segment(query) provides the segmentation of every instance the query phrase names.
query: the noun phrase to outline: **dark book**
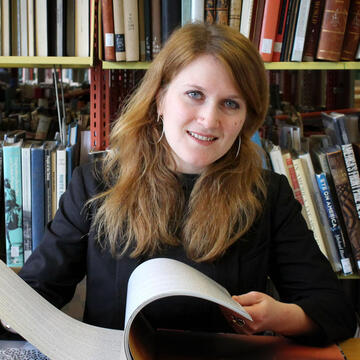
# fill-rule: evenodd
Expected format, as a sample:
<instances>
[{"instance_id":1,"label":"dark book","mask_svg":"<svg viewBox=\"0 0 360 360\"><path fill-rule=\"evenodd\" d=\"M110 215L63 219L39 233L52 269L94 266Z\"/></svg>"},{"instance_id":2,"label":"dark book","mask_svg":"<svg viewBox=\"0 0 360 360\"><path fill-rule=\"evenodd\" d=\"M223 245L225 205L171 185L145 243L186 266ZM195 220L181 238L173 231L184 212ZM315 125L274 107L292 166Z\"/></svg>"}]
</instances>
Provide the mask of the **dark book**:
<instances>
[{"instance_id":1,"label":"dark book","mask_svg":"<svg viewBox=\"0 0 360 360\"><path fill-rule=\"evenodd\" d=\"M328 149L326 154L329 166L337 197L340 207L346 230L351 246L353 256L356 263L356 267L359 272L360 268L360 221L358 217L353 197L349 180L347 174L346 167L341 149L339 148L335 148L333 149Z\"/></svg>"},{"instance_id":2,"label":"dark book","mask_svg":"<svg viewBox=\"0 0 360 360\"><path fill-rule=\"evenodd\" d=\"M48 56L57 56L57 0L55 5L55 3L48 2L47 7L47 27L48 47Z\"/></svg>"},{"instance_id":3,"label":"dark book","mask_svg":"<svg viewBox=\"0 0 360 360\"><path fill-rule=\"evenodd\" d=\"M152 28L152 56L154 57L159 53L162 46L161 31L161 0L151 0Z\"/></svg>"},{"instance_id":4,"label":"dark book","mask_svg":"<svg viewBox=\"0 0 360 360\"><path fill-rule=\"evenodd\" d=\"M284 32L280 56L280 61L285 61L285 54L286 46L288 39L290 35L290 27L292 26L292 22L294 14L294 9L297 0L289 0L288 10L286 16Z\"/></svg>"},{"instance_id":5,"label":"dark book","mask_svg":"<svg viewBox=\"0 0 360 360\"><path fill-rule=\"evenodd\" d=\"M287 30L286 30L288 34L287 35L285 43L285 49L284 60L282 61L290 61L291 57L291 55L294 43L296 27L297 25L299 9L301 1L299 0L294 0L294 5L289 13L290 19L290 24Z\"/></svg>"},{"instance_id":6,"label":"dark book","mask_svg":"<svg viewBox=\"0 0 360 360\"><path fill-rule=\"evenodd\" d=\"M340 258L340 262L342 267L342 271L344 275L349 275L353 274L353 270L351 258L351 250L348 246L345 239L340 223L338 215L336 211L332 193L325 173L321 172L323 173L316 174L316 178L320 192L323 204L326 211L331 232L335 244Z\"/></svg>"},{"instance_id":7,"label":"dark book","mask_svg":"<svg viewBox=\"0 0 360 360\"><path fill-rule=\"evenodd\" d=\"M229 24L229 15L230 1L228 0L216 0L215 18L215 22L216 24L227 25Z\"/></svg>"},{"instance_id":8,"label":"dark book","mask_svg":"<svg viewBox=\"0 0 360 360\"><path fill-rule=\"evenodd\" d=\"M66 56L75 56L75 0L66 0L66 8L65 21L66 25L65 32L65 52Z\"/></svg>"},{"instance_id":9,"label":"dark book","mask_svg":"<svg viewBox=\"0 0 360 360\"><path fill-rule=\"evenodd\" d=\"M3 171L3 140L0 140L0 213L3 214L5 213L4 202L4 192ZM6 246L5 233L5 218L4 216L0 216L0 260L6 262L6 251L5 244Z\"/></svg>"},{"instance_id":10,"label":"dark book","mask_svg":"<svg viewBox=\"0 0 360 360\"><path fill-rule=\"evenodd\" d=\"M216 4L216 0L205 0L205 16L204 14L205 21L207 24L211 24L215 23L215 16Z\"/></svg>"},{"instance_id":11,"label":"dark book","mask_svg":"<svg viewBox=\"0 0 360 360\"><path fill-rule=\"evenodd\" d=\"M32 217L31 215L32 223L32 241L33 251L39 245L44 233L45 223L45 185L44 162L44 149L42 145L33 145L31 148L31 201Z\"/></svg>"},{"instance_id":12,"label":"dark book","mask_svg":"<svg viewBox=\"0 0 360 360\"><path fill-rule=\"evenodd\" d=\"M113 9L113 4L112 0L101 0L102 25L102 33L104 53L104 61L116 61L115 52L114 24Z\"/></svg>"},{"instance_id":13,"label":"dark book","mask_svg":"<svg viewBox=\"0 0 360 360\"><path fill-rule=\"evenodd\" d=\"M275 38L273 54L273 59L271 61L276 62L280 61L280 57L285 31L286 20L288 12L290 0L282 0L281 5L278 24ZM264 2L259 2L262 3Z\"/></svg>"},{"instance_id":14,"label":"dark book","mask_svg":"<svg viewBox=\"0 0 360 360\"><path fill-rule=\"evenodd\" d=\"M144 12L145 40L145 60L147 61L151 61L152 59L152 28L151 7L151 0L144 0Z\"/></svg>"},{"instance_id":15,"label":"dark book","mask_svg":"<svg viewBox=\"0 0 360 360\"><path fill-rule=\"evenodd\" d=\"M354 61L356 52L358 48L360 36L360 0L353 0L350 5L347 23L346 27L341 55L341 60Z\"/></svg>"},{"instance_id":16,"label":"dark book","mask_svg":"<svg viewBox=\"0 0 360 360\"><path fill-rule=\"evenodd\" d=\"M250 31L249 38L256 47L258 50L260 45L260 40L262 25L264 13L265 3L265 1L254 0L253 6L253 10L251 20Z\"/></svg>"},{"instance_id":17,"label":"dark book","mask_svg":"<svg viewBox=\"0 0 360 360\"><path fill-rule=\"evenodd\" d=\"M303 57L303 61L314 61L316 54L319 37L320 32L321 28L321 23L325 4L325 0L313 0L311 3L309 18L305 39L304 46Z\"/></svg>"},{"instance_id":18,"label":"dark book","mask_svg":"<svg viewBox=\"0 0 360 360\"><path fill-rule=\"evenodd\" d=\"M350 0L344 0L340 1L336 0L326 0L320 33L317 51L316 58L320 60L333 61L339 61L341 56L341 52L345 33L348 14L350 4Z\"/></svg>"},{"instance_id":19,"label":"dark book","mask_svg":"<svg viewBox=\"0 0 360 360\"><path fill-rule=\"evenodd\" d=\"M322 121L324 129L326 135L328 135L331 140L333 145L341 145L349 143L349 138L347 133L346 124L345 126L346 119L344 114L335 112L327 113L321 113Z\"/></svg>"},{"instance_id":20,"label":"dark book","mask_svg":"<svg viewBox=\"0 0 360 360\"><path fill-rule=\"evenodd\" d=\"M161 13L161 24L162 40L162 44L164 44L171 34L176 28L180 27L181 23L181 0L161 0L161 6L162 4Z\"/></svg>"}]
</instances>

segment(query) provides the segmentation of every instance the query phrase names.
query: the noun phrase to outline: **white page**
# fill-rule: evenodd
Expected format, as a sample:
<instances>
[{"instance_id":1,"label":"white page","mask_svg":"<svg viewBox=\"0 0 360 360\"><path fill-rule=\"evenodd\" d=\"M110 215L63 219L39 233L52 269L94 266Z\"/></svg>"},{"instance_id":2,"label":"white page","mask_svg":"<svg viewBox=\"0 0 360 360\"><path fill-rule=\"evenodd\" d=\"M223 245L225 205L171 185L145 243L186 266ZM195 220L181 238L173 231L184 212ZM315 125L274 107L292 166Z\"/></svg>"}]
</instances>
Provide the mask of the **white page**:
<instances>
[{"instance_id":1,"label":"white page","mask_svg":"<svg viewBox=\"0 0 360 360\"><path fill-rule=\"evenodd\" d=\"M246 312L240 304L233 300L226 289L216 282L197 270L181 262L172 259L164 258L155 258L147 261L141 264L134 270L129 279L128 286L125 321L125 351L129 354L127 339L131 324L138 312L146 305L157 299L177 295L191 296L208 300L223 306L237 313L247 319L252 320L250 315Z\"/></svg>"},{"instance_id":2,"label":"white page","mask_svg":"<svg viewBox=\"0 0 360 360\"><path fill-rule=\"evenodd\" d=\"M8 324L41 352L52 360L105 360L126 359L123 344L123 331L102 328L85 324L68 316L48 302L37 293L0 260L0 318Z\"/></svg>"}]
</instances>

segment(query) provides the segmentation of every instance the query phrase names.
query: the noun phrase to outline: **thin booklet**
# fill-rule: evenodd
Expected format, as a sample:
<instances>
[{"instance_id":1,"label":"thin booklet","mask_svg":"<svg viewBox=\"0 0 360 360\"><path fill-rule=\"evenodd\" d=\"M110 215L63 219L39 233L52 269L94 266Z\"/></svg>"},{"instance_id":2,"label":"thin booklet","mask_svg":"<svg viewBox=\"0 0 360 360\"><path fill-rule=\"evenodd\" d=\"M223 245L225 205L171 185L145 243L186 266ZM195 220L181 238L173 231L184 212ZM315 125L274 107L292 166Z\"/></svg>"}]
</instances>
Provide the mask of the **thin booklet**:
<instances>
[{"instance_id":1,"label":"thin booklet","mask_svg":"<svg viewBox=\"0 0 360 360\"><path fill-rule=\"evenodd\" d=\"M242 317L251 320L250 315L231 296L227 290L216 282L197 270L181 262L165 258L155 258L141 264L134 270L129 279L128 286L124 330L113 330L89 325L68 316L44 299L0 260L0 319L4 321L43 354L52 360L112 360L116 359L127 360L152 359L155 344L154 331L141 314L141 310L147 305L159 299L179 295L199 298L215 303L235 312Z\"/></svg>"}]
</instances>

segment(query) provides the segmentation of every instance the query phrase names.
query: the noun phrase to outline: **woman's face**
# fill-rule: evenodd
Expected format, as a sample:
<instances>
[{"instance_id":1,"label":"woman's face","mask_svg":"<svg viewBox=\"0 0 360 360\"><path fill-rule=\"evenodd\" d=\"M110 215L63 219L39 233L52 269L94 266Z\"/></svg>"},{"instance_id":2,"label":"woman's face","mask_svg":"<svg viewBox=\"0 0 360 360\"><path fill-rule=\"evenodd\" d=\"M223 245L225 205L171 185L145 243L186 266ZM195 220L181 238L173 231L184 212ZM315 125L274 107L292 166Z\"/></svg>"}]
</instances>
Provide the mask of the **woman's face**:
<instances>
[{"instance_id":1,"label":"woman's face","mask_svg":"<svg viewBox=\"0 0 360 360\"><path fill-rule=\"evenodd\" d=\"M166 139L171 148L176 164L176 171L184 173L200 173L208 166L226 154L238 137L246 117L246 104L235 84L234 80L221 62L211 55L202 55L181 70L160 95L158 102L158 113L163 116L163 128Z\"/></svg>"}]
</instances>

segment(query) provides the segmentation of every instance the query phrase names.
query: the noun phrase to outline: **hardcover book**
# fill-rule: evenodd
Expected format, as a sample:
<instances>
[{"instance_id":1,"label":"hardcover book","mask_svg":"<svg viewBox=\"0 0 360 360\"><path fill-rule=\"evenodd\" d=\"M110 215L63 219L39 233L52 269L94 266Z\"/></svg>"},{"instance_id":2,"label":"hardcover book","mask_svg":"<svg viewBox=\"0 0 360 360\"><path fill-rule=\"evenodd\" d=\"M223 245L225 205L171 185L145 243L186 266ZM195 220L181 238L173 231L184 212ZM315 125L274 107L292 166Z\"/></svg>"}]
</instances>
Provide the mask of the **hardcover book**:
<instances>
[{"instance_id":1,"label":"hardcover book","mask_svg":"<svg viewBox=\"0 0 360 360\"><path fill-rule=\"evenodd\" d=\"M204 19L207 24L215 24L216 0L205 0L205 10Z\"/></svg>"},{"instance_id":2,"label":"hardcover book","mask_svg":"<svg viewBox=\"0 0 360 360\"><path fill-rule=\"evenodd\" d=\"M281 5L278 24L277 27L277 31L275 37L274 47L273 52L273 57L272 62L276 62L280 61L280 57L285 31L286 20L288 12L289 4L290 0L283 0Z\"/></svg>"},{"instance_id":3,"label":"hardcover book","mask_svg":"<svg viewBox=\"0 0 360 360\"><path fill-rule=\"evenodd\" d=\"M216 3L215 22L218 24L224 25L228 25L229 23L229 13L230 1L228 0L217 0Z\"/></svg>"},{"instance_id":4,"label":"hardcover book","mask_svg":"<svg viewBox=\"0 0 360 360\"><path fill-rule=\"evenodd\" d=\"M229 26L234 28L239 31L240 29L241 10L242 4L242 0L233 0L230 2L229 19Z\"/></svg>"},{"instance_id":5,"label":"hardcover book","mask_svg":"<svg viewBox=\"0 0 360 360\"><path fill-rule=\"evenodd\" d=\"M114 25L113 0L101 0L102 25L103 40L104 50L104 61L116 61L115 52L115 44Z\"/></svg>"},{"instance_id":6,"label":"hardcover book","mask_svg":"<svg viewBox=\"0 0 360 360\"><path fill-rule=\"evenodd\" d=\"M350 3L350 0L326 0L322 22L316 57L319 60L336 61L340 60L345 31Z\"/></svg>"},{"instance_id":7,"label":"hardcover book","mask_svg":"<svg viewBox=\"0 0 360 360\"><path fill-rule=\"evenodd\" d=\"M164 44L174 30L180 26L181 22L181 0L162 0L161 17L162 42Z\"/></svg>"},{"instance_id":8,"label":"hardcover book","mask_svg":"<svg viewBox=\"0 0 360 360\"><path fill-rule=\"evenodd\" d=\"M125 37L123 6L123 0L112 0L113 4L114 31L115 49L115 55L116 61L125 61L126 57L125 50Z\"/></svg>"},{"instance_id":9,"label":"hardcover book","mask_svg":"<svg viewBox=\"0 0 360 360\"><path fill-rule=\"evenodd\" d=\"M61 312L49 303L31 288L2 262L0 262L0 318L51 360L102 360L183 359L205 359L209 360L242 358L263 360L273 358L280 360L291 359L310 359L345 360L340 349L336 344L320 348L296 344L282 337L272 336L254 336L183 331L160 329L155 329L142 313L145 306L159 299L177 295L197 298L217 304L232 311L247 321L251 321L251 317L242 306L232 299L228 291L213 280L186 264L168 258L156 258L142 263L135 269L130 277L128 284L124 331L97 327L82 323ZM0 357L6 351L0 349Z\"/></svg>"},{"instance_id":10,"label":"hardcover book","mask_svg":"<svg viewBox=\"0 0 360 360\"><path fill-rule=\"evenodd\" d=\"M6 262L9 267L21 267L24 263L24 259L22 213L22 187L21 164L21 153L22 139L18 142L11 144L4 142L3 149L4 198L5 208L5 226L6 248Z\"/></svg>"}]
</instances>

